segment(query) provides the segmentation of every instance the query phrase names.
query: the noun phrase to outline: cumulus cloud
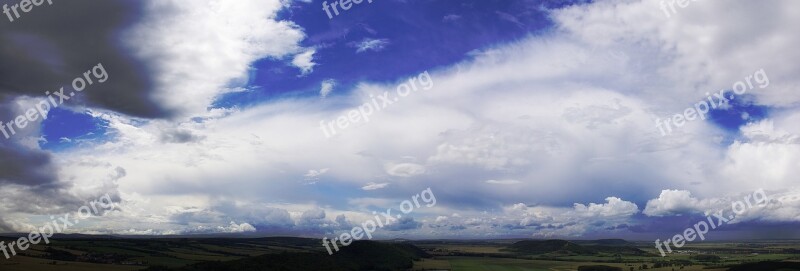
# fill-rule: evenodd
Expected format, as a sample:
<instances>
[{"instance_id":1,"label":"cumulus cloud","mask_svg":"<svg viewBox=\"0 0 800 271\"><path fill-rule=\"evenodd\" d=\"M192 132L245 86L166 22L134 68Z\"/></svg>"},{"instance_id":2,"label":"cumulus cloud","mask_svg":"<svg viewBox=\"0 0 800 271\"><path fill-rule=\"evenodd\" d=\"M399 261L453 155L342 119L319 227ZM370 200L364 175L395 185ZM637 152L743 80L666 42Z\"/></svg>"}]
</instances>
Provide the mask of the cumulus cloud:
<instances>
[{"instance_id":1,"label":"cumulus cloud","mask_svg":"<svg viewBox=\"0 0 800 271\"><path fill-rule=\"evenodd\" d=\"M634 203L615 197L607 197L605 203L591 203L587 204L575 203L572 208L547 206L528 206L521 203L505 206L504 219L501 226L509 230L524 231L533 230L535 236L549 237L562 236L579 236L588 232L602 230L612 227L634 223L632 216L639 212L638 206ZM486 222L472 220L469 224L480 225Z\"/></svg>"},{"instance_id":2,"label":"cumulus cloud","mask_svg":"<svg viewBox=\"0 0 800 271\"><path fill-rule=\"evenodd\" d=\"M153 81L156 91L153 96L163 108L185 114L202 114L216 97L230 88L241 86L247 82L248 71L252 62L267 57L279 58L297 53L302 49L297 45L304 37L303 32L294 23L276 20L277 14L283 7L281 1L242 1L228 2L208 1L203 4L181 0L166 1L148 1L144 3L144 17L141 23L135 25L126 37L129 46L133 47L136 56L144 61L155 76ZM314 66L310 59L315 50L306 50L291 62L306 72Z\"/></svg>"},{"instance_id":3,"label":"cumulus cloud","mask_svg":"<svg viewBox=\"0 0 800 271\"><path fill-rule=\"evenodd\" d=\"M228 226L218 226L214 227L198 226L195 228L186 229L180 233L185 234L195 234L218 233L238 233L255 232L256 228L251 225L247 223L236 224L232 220Z\"/></svg>"},{"instance_id":4,"label":"cumulus cloud","mask_svg":"<svg viewBox=\"0 0 800 271\"><path fill-rule=\"evenodd\" d=\"M800 222L800 218L797 214L800 203L800 190L793 188L785 191L770 191L759 189L754 191L701 199L694 198L689 191L677 190L664 190L658 198L649 201L643 213L649 216L668 216L693 214L706 215L721 211L728 213L735 211L739 212L730 223L755 222Z\"/></svg>"},{"instance_id":5,"label":"cumulus cloud","mask_svg":"<svg viewBox=\"0 0 800 271\"><path fill-rule=\"evenodd\" d=\"M638 206L631 202L625 201L616 197L608 197L606 199L607 203L601 204L590 203L589 205L585 205L577 203L574 206L575 211L588 216L611 217L624 217L633 215L639 212Z\"/></svg>"},{"instance_id":6,"label":"cumulus cloud","mask_svg":"<svg viewBox=\"0 0 800 271\"><path fill-rule=\"evenodd\" d=\"M297 67L301 70L301 76L304 76L312 72L315 65L317 64L313 62L313 56L317 51L314 49L309 49L302 53L295 55L291 63Z\"/></svg>"},{"instance_id":7,"label":"cumulus cloud","mask_svg":"<svg viewBox=\"0 0 800 271\"><path fill-rule=\"evenodd\" d=\"M643 213L650 216L661 216L679 214L687 214L692 212L699 213L706 212L709 205L707 202L702 202L692 196L690 191L682 190L663 190L657 199L653 199L647 202L647 204Z\"/></svg>"},{"instance_id":8,"label":"cumulus cloud","mask_svg":"<svg viewBox=\"0 0 800 271\"><path fill-rule=\"evenodd\" d=\"M324 209L312 209L302 213L297 222L298 226L318 225L320 221L324 220L326 216Z\"/></svg>"}]
</instances>

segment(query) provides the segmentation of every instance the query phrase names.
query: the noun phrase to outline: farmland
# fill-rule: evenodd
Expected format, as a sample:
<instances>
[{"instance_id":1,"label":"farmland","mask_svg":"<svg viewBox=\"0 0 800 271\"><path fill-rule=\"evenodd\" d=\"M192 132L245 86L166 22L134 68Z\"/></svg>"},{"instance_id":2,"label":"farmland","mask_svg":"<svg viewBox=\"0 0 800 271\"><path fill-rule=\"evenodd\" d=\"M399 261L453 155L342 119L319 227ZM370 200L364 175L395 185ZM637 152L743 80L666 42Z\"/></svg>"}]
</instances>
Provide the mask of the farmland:
<instances>
[{"instance_id":1,"label":"farmland","mask_svg":"<svg viewBox=\"0 0 800 271\"><path fill-rule=\"evenodd\" d=\"M495 240L467 241L449 240L358 242L329 256L318 239L281 237L271 238L182 238L140 239L113 237L99 237L59 238L47 246L37 245L9 259L0 261L0 270L64 270L68 271L91 270L131 271L136 270L238 270L274 270L264 266L272 266L277 270L361 270L365 268L377 268L383 270L442 270L465 271L492 270L536 271L601 270L726 270L747 263L776 262L789 266L779 270L798 270L791 267L800 263L800 242L783 241L707 242L684 247L662 258L648 242L632 242L621 240L568 241L564 240ZM307 267L310 262L315 267Z\"/></svg>"}]
</instances>

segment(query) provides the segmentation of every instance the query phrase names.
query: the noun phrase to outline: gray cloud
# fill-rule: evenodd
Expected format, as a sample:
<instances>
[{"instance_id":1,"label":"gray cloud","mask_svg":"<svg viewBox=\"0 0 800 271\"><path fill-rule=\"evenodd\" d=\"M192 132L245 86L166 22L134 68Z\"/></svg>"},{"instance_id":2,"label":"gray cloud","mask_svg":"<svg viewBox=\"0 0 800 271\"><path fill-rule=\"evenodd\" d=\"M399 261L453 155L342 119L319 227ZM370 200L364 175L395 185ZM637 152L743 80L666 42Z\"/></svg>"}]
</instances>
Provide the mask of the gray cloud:
<instances>
[{"instance_id":1,"label":"gray cloud","mask_svg":"<svg viewBox=\"0 0 800 271\"><path fill-rule=\"evenodd\" d=\"M15 231L14 227L10 224L6 222L3 218L0 218L0 233L10 233Z\"/></svg>"},{"instance_id":2,"label":"gray cloud","mask_svg":"<svg viewBox=\"0 0 800 271\"><path fill-rule=\"evenodd\" d=\"M412 218L408 217L404 217L391 224L386 226L385 229L391 231L400 231L417 229L422 227L422 223L416 221Z\"/></svg>"},{"instance_id":3,"label":"gray cloud","mask_svg":"<svg viewBox=\"0 0 800 271\"><path fill-rule=\"evenodd\" d=\"M53 188L47 189L39 189L16 185L5 186L0 192L0 196L3 200L0 206L0 212L6 213L9 212L15 212L44 215L71 212L75 211L86 202L85 201L73 195L68 194L62 189L57 189Z\"/></svg>"},{"instance_id":4,"label":"gray cloud","mask_svg":"<svg viewBox=\"0 0 800 271\"><path fill-rule=\"evenodd\" d=\"M55 92L63 86L65 94L72 91L71 81L100 62L109 74L109 80L100 85L96 83L64 103L78 106L87 105L108 109L140 117L161 117L169 115L151 100L151 86L141 64L126 56L117 31L130 23L139 10L139 1L72 1L55 3L51 6L45 4L11 22L3 22L0 26L0 57L6 64L0 66L0 121L11 121L26 110L15 103L18 97L44 97L46 91ZM41 188L58 188L62 186L57 180L51 154L27 147L19 141L30 135L36 137L39 122L29 124L25 131L19 131L9 139L0 138L0 183L10 183ZM4 5L13 1L0 1Z\"/></svg>"},{"instance_id":5,"label":"gray cloud","mask_svg":"<svg viewBox=\"0 0 800 271\"><path fill-rule=\"evenodd\" d=\"M187 143L199 141L203 139L203 136L197 135L188 130L182 129L173 129L167 130L162 132L161 137L161 141L167 143Z\"/></svg>"},{"instance_id":6,"label":"gray cloud","mask_svg":"<svg viewBox=\"0 0 800 271\"><path fill-rule=\"evenodd\" d=\"M0 143L0 183L11 183L39 187L55 187L60 186L56 183L55 170L55 166L51 164L52 158L49 153L42 151L28 149L12 142L4 141Z\"/></svg>"},{"instance_id":7,"label":"gray cloud","mask_svg":"<svg viewBox=\"0 0 800 271\"><path fill-rule=\"evenodd\" d=\"M3 65L0 69L0 90L6 98L20 95L37 96L44 96L45 91L54 92L61 87L65 87L65 94L72 90L72 80L101 62L109 75L109 80L101 84L96 83L65 103L72 105L86 105L108 109L133 116L152 118L170 116L168 112L152 99L154 88L143 63L128 56L128 45L123 42L121 31L133 23L140 13L142 1L114 0L112 1L83 1L57 2L50 6L41 6L10 23L0 24L0 58L14 65Z\"/></svg>"}]
</instances>

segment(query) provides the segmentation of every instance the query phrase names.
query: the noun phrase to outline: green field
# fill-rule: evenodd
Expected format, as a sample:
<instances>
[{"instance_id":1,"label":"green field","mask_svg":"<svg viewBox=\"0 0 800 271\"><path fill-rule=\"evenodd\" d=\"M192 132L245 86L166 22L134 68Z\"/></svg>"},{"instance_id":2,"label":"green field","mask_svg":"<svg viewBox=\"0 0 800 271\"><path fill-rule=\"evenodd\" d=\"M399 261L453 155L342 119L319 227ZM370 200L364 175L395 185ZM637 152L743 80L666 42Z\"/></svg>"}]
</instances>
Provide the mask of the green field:
<instances>
[{"instance_id":1,"label":"green field","mask_svg":"<svg viewBox=\"0 0 800 271\"><path fill-rule=\"evenodd\" d=\"M572 271L577 270L578 266L587 265L594 265L599 263L585 262L547 261L539 260L510 259L500 258L457 257L442 257L418 262L415 266L414 270L441 270L464 271ZM726 269L703 269L706 267L699 264L695 266L689 266L680 270L691 271L697 271L701 270L714 271L720 271ZM624 270L629 270L633 265L629 264L611 263L602 263L604 265L620 267ZM662 268L653 268L647 269L656 271L667 270L672 270L672 267L664 267Z\"/></svg>"},{"instance_id":2,"label":"green field","mask_svg":"<svg viewBox=\"0 0 800 271\"><path fill-rule=\"evenodd\" d=\"M97 270L120 271L125 271L140 270L143 268L139 266L126 266L120 265L100 264L77 262L69 262L55 261L22 256L15 256L14 258L0 261L0 270L7 271L48 271L52 270L67 271L80 271Z\"/></svg>"},{"instance_id":3,"label":"green field","mask_svg":"<svg viewBox=\"0 0 800 271\"><path fill-rule=\"evenodd\" d=\"M742 243L733 242L715 243L702 243L687 247L663 257L648 243L626 242L619 240L627 248L620 253L609 252L608 245L596 251L591 250L599 247L591 242L584 242L580 245L565 241L559 241L562 248L543 248L555 250L550 253L527 253L503 248L512 247L508 241L487 242L483 241L477 243L463 242L422 242L418 245L436 257L415 263L414 270L446 270L461 271L484 270L509 270L530 271L545 270L558 271L577 270L579 266L603 265L622 268L622 270L639 270L644 264L648 266L647 270L687 270L727 270L728 266L765 261L800 261L800 244L792 242L778 241L765 241ZM542 249L542 243L529 244L528 249ZM711 257L711 262L699 257ZM637 252L627 254L623 251ZM660 267L654 268L657 262Z\"/></svg>"},{"instance_id":4,"label":"green field","mask_svg":"<svg viewBox=\"0 0 800 271\"><path fill-rule=\"evenodd\" d=\"M647 270L666 271L676 270L689 271L721 271L735 265L767 261L800 262L800 243L781 241L702 243L687 247L661 258L649 243L627 242L623 240L604 240L616 245L610 245L599 242L552 240L496 240L492 241L442 241L384 242L393 246L398 245L407 251L372 249L348 252L350 258L344 258L344 262L364 258L383 258L397 262L406 259L413 270L441 270L464 271L488 270L541 271L574 271L580 266L602 265L621 268L625 271L638 270L646 264ZM226 263L237 262L241 266L251 266L266 258L273 262L294 257L294 263L303 262L303 254L324 262L330 259L317 239L287 238L226 239L222 238L164 239L85 238L81 239L57 239L47 246L41 245L33 246L22 254L0 262L0 270L19 271L57 270L74 271L106 270L117 271L144 270L154 266L160 266L161 270L201 270L194 266L210 263ZM334 270L357 270L347 268ZM657 264L664 267L653 268Z\"/></svg>"}]
</instances>

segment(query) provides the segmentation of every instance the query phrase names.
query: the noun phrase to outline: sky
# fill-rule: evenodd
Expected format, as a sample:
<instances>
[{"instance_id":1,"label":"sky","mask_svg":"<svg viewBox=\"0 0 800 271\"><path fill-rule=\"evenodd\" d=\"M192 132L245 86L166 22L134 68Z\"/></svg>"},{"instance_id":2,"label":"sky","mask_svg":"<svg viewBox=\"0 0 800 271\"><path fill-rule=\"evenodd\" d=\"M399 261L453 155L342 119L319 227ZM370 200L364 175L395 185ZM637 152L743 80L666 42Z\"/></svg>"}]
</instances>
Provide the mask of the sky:
<instances>
[{"instance_id":1,"label":"sky","mask_svg":"<svg viewBox=\"0 0 800 271\"><path fill-rule=\"evenodd\" d=\"M348 231L390 208L397 214L405 201L422 203L373 234L377 239L612 238L643 240L669 237L720 211L732 214L735 204L757 199L707 236L710 240L800 238L800 192L795 181L800 171L800 70L796 25L800 25L800 6L790 0L691 1L685 8L662 0L577 1L555 0L366 0L330 15L324 9L339 2L310 0L120 0L54 1L0 17L0 125L0 232L27 232L65 214L78 215L81 207L108 194L117 207L67 228L64 233L135 235L233 234L251 236L298 236L320 238ZM0 0L10 8L19 1Z\"/></svg>"}]
</instances>

